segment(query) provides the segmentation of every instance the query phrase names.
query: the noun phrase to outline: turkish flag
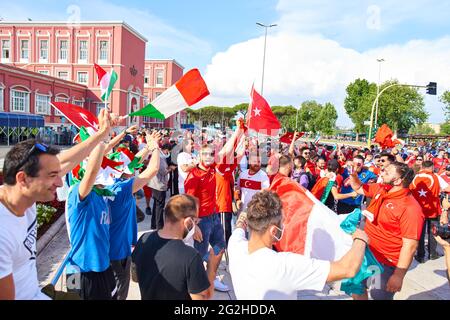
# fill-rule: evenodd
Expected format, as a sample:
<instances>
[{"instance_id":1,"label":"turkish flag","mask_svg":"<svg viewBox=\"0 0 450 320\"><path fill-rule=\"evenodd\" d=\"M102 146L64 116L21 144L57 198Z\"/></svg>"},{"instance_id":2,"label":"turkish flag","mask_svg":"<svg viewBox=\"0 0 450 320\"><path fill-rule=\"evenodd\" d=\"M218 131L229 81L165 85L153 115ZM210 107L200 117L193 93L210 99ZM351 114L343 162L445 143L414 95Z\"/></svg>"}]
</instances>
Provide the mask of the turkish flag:
<instances>
[{"instance_id":1,"label":"turkish flag","mask_svg":"<svg viewBox=\"0 0 450 320\"><path fill-rule=\"evenodd\" d=\"M98 65L94 63L94 67L98 77L98 85L100 85L100 82L103 77L107 72L101 67Z\"/></svg>"},{"instance_id":2,"label":"turkish flag","mask_svg":"<svg viewBox=\"0 0 450 320\"><path fill-rule=\"evenodd\" d=\"M261 181L257 181L245 179L240 179L240 188L245 188L255 190L261 190L262 186L261 185Z\"/></svg>"},{"instance_id":3,"label":"turkish flag","mask_svg":"<svg viewBox=\"0 0 450 320\"><path fill-rule=\"evenodd\" d=\"M385 124L383 124L378 130L376 134L374 142L379 143L382 148L391 148L395 147L395 145L400 143L400 141L396 140L397 139L393 140L393 133L391 129Z\"/></svg>"},{"instance_id":4,"label":"turkish flag","mask_svg":"<svg viewBox=\"0 0 450 320\"><path fill-rule=\"evenodd\" d=\"M292 132L287 132L287 133L280 137L280 142L288 144L291 144L294 137L294 133ZM304 132L299 132L296 139L297 140L303 136L304 134Z\"/></svg>"},{"instance_id":5,"label":"turkish flag","mask_svg":"<svg viewBox=\"0 0 450 320\"><path fill-rule=\"evenodd\" d=\"M87 129L91 128L95 133L99 128L98 121L97 117L87 110L75 105L63 102L51 102L52 106L59 111L74 125L79 129L83 126Z\"/></svg>"},{"instance_id":6,"label":"turkish flag","mask_svg":"<svg viewBox=\"0 0 450 320\"><path fill-rule=\"evenodd\" d=\"M248 128L264 134L274 136L278 134L278 130L282 127L281 126L277 118L273 113L269 105L265 99L252 87L251 94L251 101L247 114L247 124Z\"/></svg>"}]
</instances>

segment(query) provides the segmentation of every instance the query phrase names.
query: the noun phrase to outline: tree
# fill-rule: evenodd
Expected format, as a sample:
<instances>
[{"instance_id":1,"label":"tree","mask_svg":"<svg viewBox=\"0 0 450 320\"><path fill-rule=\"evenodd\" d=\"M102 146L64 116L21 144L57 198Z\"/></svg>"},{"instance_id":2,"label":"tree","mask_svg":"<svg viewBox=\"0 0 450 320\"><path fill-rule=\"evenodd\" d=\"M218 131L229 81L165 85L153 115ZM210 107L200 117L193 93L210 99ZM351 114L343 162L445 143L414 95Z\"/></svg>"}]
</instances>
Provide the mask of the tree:
<instances>
[{"instance_id":1,"label":"tree","mask_svg":"<svg viewBox=\"0 0 450 320\"><path fill-rule=\"evenodd\" d=\"M395 132L402 131L406 132L412 127L425 122L429 115L424 108L423 96L414 88L402 86L393 86L386 90L379 98L378 118L376 124L379 128L382 124L386 124ZM354 123L356 132L361 133L365 131L364 121L370 120L371 110L376 97L376 84L370 83L364 79L357 79L347 87L347 96L345 100L344 107L347 113ZM398 84L398 80L384 82L380 87L380 91L392 84Z\"/></svg>"},{"instance_id":2,"label":"tree","mask_svg":"<svg viewBox=\"0 0 450 320\"><path fill-rule=\"evenodd\" d=\"M299 111L299 121L298 119L299 127L299 131L311 132L315 134L319 132L324 134L329 135L334 133L336 128L337 112L335 108L331 103L326 103L324 106L313 100L312 100L303 102Z\"/></svg>"},{"instance_id":3,"label":"tree","mask_svg":"<svg viewBox=\"0 0 450 320\"><path fill-rule=\"evenodd\" d=\"M422 124L418 124L410 129L408 133L411 134L428 134L426 135L436 134L435 130L428 125Z\"/></svg>"},{"instance_id":4,"label":"tree","mask_svg":"<svg viewBox=\"0 0 450 320\"><path fill-rule=\"evenodd\" d=\"M412 127L422 124L427 120L429 115L425 110L425 106L423 97L416 88L400 86L395 86L388 89L379 97L378 127L379 126L385 123L395 132L400 131L407 132ZM383 83L380 90L392 84L396 84L399 82L395 80Z\"/></svg>"},{"instance_id":5,"label":"tree","mask_svg":"<svg viewBox=\"0 0 450 320\"><path fill-rule=\"evenodd\" d=\"M337 112L333 104L329 103L326 103L321 109L316 125L321 133L327 135L331 135L335 133L336 131L336 121L338 117Z\"/></svg>"},{"instance_id":6,"label":"tree","mask_svg":"<svg viewBox=\"0 0 450 320\"><path fill-rule=\"evenodd\" d=\"M448 90L444 92L440 98L440 101L445 105L443 109L443 110L445 114L447 123L449 120L450 122L450 90L449 92Z\"/></svg>"},{"instance_id":7,"label":"tree","mask_svg":"<svg viewBox=\"0 0 450 320\"><path fill-rule=\"evenodd\" d=\"M450 121L445 122L447 123L442 124L440 128L440 132L441 134L450 135Z\"/></svg>"},{"instance_id":8,"label":"tree","mask_svg":"<svg viewBox=\"0 0 450 320\"><path fill-rule=\"evenodd\" d=\"M376 96L377 88L376 84L370 83L364 79L357 79L348 85L346 89L347 95L344 102L344 107L347 113L355 126L355 130L357 134L363 133L367 130L367 126L364 125L364 121L370 120L371 110L372 104Z\"/></svg>"},{"instance_id":9,"label":"tree","mask_svg":"<svg viewBox=\"0 0 450 320\"><path fill-rule=\"evenodd\" d=\"M274 114L278 119L280 123L282 128L283 128L287 131L293 131L296 129L295 126L297 110L292 106L272 106L272 111Z\"/></svg>"}]
</instances>

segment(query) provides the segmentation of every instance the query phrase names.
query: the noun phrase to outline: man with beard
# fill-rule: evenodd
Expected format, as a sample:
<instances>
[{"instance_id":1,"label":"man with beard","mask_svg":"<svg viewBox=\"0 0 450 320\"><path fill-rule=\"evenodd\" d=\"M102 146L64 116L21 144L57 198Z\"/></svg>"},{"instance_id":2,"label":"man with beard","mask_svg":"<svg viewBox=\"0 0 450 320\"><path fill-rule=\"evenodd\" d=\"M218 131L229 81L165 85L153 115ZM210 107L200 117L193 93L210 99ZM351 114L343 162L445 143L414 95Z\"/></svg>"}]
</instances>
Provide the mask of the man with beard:
<instances>
[{"instance_id":1,"label":"man with beard","mask_svg":"<svg viewBox=\"0 0 450 320\"><path fill-rule=\"evenodd\" d=\"M381 275L380 284L377 288L369 288L371 297L376 300L392 300L395 293L401 290L404 278L413 258L418 246L424 220L423 210L410 191L409 187L414 177L413 171L405 163L394 162L386 167L381 174L383 184L365 184L360 181L356 172L350 175L350 185L358 194L373 198L367 209L362 212L366 216L365 231L370 239L369 248L385 270ZM368 299L367 291L361 295L354 295L354 299Z\"/></svg>"},{"instance_id":2,"label":"man with beard","mask_svg":"<svg viewBox=\"0 0 450 320\"><path fill-rule=\"evenodd\" d=\"M144 233L139 240L132 255L132 278L139 283L142 300L204 300L211 298L210 284L207 274L203 266L200 254L192 247L185 245L183 240L192 236L198 215L198 202L195 197L188 195L176 195L169 200L164 210L166 222L161 230ZM215 268L208 266L208 272Z\"/></svg>"},{"instance_id":3,"label":"man with beard","mask_svg":"<svg viewBox=\"0 0 450 320\"><path fill-rule=\"evenodd\" d=\"M258 155L251 155L249 163L249 169L246 170L240 173L237 184L237 188L235 193L236 201L236 205L239 210L246 210L248 204L251 200L254 194L262 190L270 187L270 183L268 175L261 169L261 163L260 159Z\"/></svg>"}]
</instances>

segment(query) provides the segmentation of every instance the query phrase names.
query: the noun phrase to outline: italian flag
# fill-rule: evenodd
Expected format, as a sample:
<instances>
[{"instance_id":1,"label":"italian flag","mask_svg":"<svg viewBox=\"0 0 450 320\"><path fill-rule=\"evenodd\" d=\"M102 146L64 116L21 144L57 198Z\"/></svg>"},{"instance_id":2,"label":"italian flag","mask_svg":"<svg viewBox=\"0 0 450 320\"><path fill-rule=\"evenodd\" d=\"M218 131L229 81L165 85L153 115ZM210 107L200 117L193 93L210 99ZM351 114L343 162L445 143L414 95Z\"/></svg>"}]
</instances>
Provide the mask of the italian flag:
<instances>
[{"instance_id":1,"label":"italian flag","mask_svg":"<svg viewBox=\"0 0 450 320\"><path fill-rule=\"evenodd\" d=\"M100 85L101 91L101 97L102 101L107 101L118 78L118 76L116 72L112 69L108 74L103 68L96 64L94 64L94 67L97 73L99 81L98 80L98 85Z\"/></svg>"},{"instance_id":2,"label":"italian flag","mask_svg":"<svg viewBox=\"0 0 450 320\"><path fill-rule=\"evenodd\" d=\"M185 109L195 104L200 101L205 97L209 95L208 89L198 69L193 69L189 71L179 80L149 104L140 110L129 114L128 116L145 116L164 120L172 115Z\"/></svg>"}]
</instances>

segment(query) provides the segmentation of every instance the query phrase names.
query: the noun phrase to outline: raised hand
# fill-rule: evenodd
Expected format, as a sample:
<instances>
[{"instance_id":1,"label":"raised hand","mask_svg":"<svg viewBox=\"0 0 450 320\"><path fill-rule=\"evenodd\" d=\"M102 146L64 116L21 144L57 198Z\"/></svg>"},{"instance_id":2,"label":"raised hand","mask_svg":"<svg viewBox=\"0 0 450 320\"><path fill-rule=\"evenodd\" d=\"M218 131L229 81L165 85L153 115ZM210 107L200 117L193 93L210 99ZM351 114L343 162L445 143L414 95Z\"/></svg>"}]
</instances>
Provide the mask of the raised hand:
<instances>
[{"instance_id":1,"label":"raised hand","mask_svg":"<svg viewBox=\"0 0 450 320\"><path fill-rule=\"evenodd\" d=\"M136 125L134 125L130 127L125 130L125 133L128 134L133 134L133 135L137 133L138 131L138 126Z\"/></svg>"}]
</instances>

